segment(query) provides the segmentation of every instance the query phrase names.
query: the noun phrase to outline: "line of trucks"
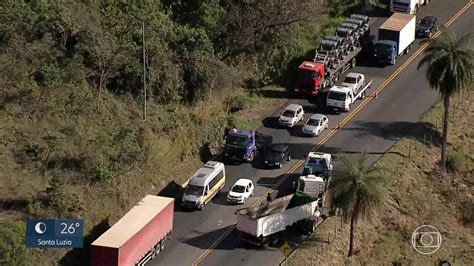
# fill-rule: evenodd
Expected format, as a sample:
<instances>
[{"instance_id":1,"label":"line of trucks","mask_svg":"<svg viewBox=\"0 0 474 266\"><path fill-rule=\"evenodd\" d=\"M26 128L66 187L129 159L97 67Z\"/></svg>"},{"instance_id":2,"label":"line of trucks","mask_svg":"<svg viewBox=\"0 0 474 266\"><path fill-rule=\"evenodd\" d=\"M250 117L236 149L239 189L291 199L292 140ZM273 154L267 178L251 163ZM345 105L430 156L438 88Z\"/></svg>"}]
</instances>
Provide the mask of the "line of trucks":
<instances>
[{"instance_id":1,"label":"line of trucks","mask_svg":"<svg viewBox=\"0 0 474 266\"><path fill-rule=\"evenodd\" d=\"M308 232L313 232L323 214L323 208L326 192L331 179L333 168L331 154L310 152L306 159L294 193L253 207L238 210L236 228L240 233L242 239L258 246L264 247L279 240L282 233L291 226L296 226ZM341 85L334 85L341 75L356 64L356 56L361 50L369 31L369 20L367 16L353 14L336 29L336 36L327 37L322 41L313 61L304 61L298 68L298 76L294 85L294 91L306 96L316 96L321 89L329 88L326 104L331 108L348 111L356 99L363 98L372 81L367 81L364 75L359 73L349 73ZM147 195L115 224L92 243L91 247L92 251L91 260L92 265L143 265L152 259L163 250L173 227L174 198ZM380 62L394 64L398 55L408 52L415 37L415 15L395 13L379 28L379 39L376 44L375 56ZM265 153L272 142L272 137L250 130L231 130L228 134L224 148L224 154L228 159L251 162L259 155ZM209 162L195 174L211 173L217 177L213 179L215 192L204 190L198 192L206 196L210 193L218 194L222 188L225 181L225 173L222 163ZM396 7L395 2L390 5Z\"/></svg>"},{"instance_id":2,"label":"line of trucks","mask_svg":"<svg viewBox=\"0 0 474 266\"><path fill-rule=\"evenodd\" d=\"M356 58L364 47L368 42L367 36L369 35L369 20L367 16L353 14L348 18L336 29L335 36L325 37L321 43L320 47L316 50L314 59L311 61L304 61L299 65L296 78L293 85L293 91L302 96L307 97L315 97L323 90L332 88L340 78L342 74L356 65ZM409 52L411 45L415 41L416 19L415 15L395 13L389 18L379 27L378 32L379 40L375 43L373 54L374 58L378 63L385 64L395 64L398 56ZM351 94L358 95L359 91L355 91ZM357 99L357 96L350 99ZM334 40L340 40L338 43Z\"/></svg>"}]
</instances>

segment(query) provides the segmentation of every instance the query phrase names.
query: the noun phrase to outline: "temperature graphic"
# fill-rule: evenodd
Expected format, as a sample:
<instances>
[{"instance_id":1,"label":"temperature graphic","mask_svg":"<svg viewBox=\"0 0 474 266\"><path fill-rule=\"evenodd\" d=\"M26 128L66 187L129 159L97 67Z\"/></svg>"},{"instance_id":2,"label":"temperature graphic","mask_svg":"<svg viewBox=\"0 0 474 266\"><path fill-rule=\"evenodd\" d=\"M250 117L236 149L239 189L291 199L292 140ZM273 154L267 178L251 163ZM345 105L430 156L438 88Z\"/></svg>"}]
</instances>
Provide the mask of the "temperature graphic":
<instances>
[{"instance_id":1,"label":"temperature graphic","mask_svg":"<svg viewBox=\"0 0 474 266\"><path fill-rule=\"evenodd\" d=\"M75 219L28 219L26 224L27 240L27 247L42 248L75 248L83 246L83 220Z\"/></svg>"}]
</instances>

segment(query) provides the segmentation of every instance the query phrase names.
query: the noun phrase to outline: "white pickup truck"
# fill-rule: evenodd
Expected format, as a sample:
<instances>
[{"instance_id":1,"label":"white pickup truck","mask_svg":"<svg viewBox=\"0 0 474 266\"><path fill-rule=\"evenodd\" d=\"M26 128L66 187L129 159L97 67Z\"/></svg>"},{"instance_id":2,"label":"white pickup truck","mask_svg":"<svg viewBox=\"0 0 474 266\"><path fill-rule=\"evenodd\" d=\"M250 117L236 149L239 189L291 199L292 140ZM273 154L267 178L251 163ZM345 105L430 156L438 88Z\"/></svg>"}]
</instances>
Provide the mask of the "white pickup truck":
<instances>
[{"instance_id":1,"label":"white pickup truck","mask_svg":"<svg viewBox=\"0 0 474 266\"><path fill-rule=\"evenodd\" d=\"M313 232L317 224L320 213L319 209L321 198L317 199L301 192L294 193L274 200L255 207L241 209L237 211L237 229L240 233L241 239L261 247L265 247L272 243L277 242L281 232L285 231L288 226L297 225L311 233Z\"/></svg>"},{"instance_id":2,"label":"white pickup truck","mask_svg":"<svg viewBox=\"0 0 474 266\"><path fill-rule=\"evenodd\" d=\"M352 104L358 99L363 99L366 94L366 90L372 85L372 80L366 82L364 74L351 72L352 73L348 73L341 85L336 85L331 88L328 93L327 97L326 104L330 109L341 110L346 112L350 111Z\"/></svg>"}]
</instances>

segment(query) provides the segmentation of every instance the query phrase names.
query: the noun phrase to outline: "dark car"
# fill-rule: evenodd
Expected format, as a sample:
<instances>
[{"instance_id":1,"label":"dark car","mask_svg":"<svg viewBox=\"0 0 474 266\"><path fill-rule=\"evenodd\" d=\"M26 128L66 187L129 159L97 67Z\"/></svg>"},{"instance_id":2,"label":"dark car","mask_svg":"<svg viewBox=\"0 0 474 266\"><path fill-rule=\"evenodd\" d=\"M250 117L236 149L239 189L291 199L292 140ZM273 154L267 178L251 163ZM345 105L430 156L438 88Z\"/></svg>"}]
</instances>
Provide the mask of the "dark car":
<instances>
[{"instance_id":1,"label":"dark car","mask_svg":"<svg viewBox=\"0 0 474 266\"><path fill-rule=\"evenodd\" d=\"M416 36L419 37L426 37L431 38L432 34L439 29L439 23L437 18L433 16L426 16L417 24L416 29Z\"/></svg>"},{"instance_id":2,"label":"dark car","mask_svg":"<svg viewBox=\"0 0 474 266\"><path fill-rule=\"evenodd\" d=\"M290 153L289 150L288 145L280 144L273 144L270 151L265 155L264 160L266 166L269 167L276 167L281 168L285 162L286 161L290 161L291 159Z\"/></svg>"}]
</instances>

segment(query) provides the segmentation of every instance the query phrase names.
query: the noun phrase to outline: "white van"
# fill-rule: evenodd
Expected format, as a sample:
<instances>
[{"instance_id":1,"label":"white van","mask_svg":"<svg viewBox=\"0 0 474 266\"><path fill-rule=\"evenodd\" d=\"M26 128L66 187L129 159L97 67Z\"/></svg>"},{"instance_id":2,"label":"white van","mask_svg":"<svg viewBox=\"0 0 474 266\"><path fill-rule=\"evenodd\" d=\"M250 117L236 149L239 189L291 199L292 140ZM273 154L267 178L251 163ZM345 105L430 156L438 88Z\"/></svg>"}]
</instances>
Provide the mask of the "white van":
<instances>
[{"instance_id":1,"label":"white van","mask_svg":"<svg viewBox=\"0 0 474 266\"><path fill-rule=\"evenodd\" d=\"M225 184L225 168L223 163L214 161L209 161L192 176L187 185L181 201L182 205L189 208L196 208L201 209L215 196L219 194Z\"/></svg>"}]
</instances>

